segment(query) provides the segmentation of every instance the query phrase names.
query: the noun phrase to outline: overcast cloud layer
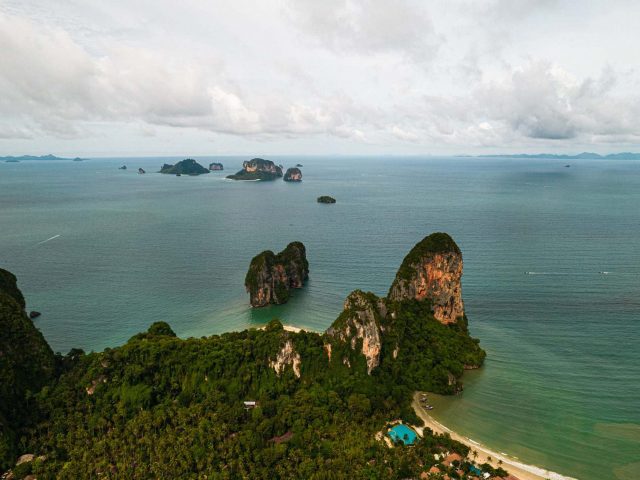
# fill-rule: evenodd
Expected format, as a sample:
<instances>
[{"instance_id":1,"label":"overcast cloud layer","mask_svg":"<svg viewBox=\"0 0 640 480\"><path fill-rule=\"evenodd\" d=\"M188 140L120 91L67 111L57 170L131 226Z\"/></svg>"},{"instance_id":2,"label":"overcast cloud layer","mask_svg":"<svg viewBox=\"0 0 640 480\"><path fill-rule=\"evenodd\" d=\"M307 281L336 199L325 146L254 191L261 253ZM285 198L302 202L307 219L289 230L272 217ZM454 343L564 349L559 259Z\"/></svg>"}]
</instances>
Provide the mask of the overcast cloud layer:
<instances>
[{"instance_id":1,"label":"overcast cloud layer","mask_svg":"<svg viewBox=\"0 0 640 480\"><path fill-rule=\"evenodd\" d=\"M434 154L555 151L559 152L640 150L640 59L638 55L640 2L625 0L592 1L552 0L437 0L428 2L405 0L297 0L283 1L147 0L58 0L51 2L28 0L0 0L0 154L120 155L309 154L397 153Z\"/></svg>"}]
</instances>

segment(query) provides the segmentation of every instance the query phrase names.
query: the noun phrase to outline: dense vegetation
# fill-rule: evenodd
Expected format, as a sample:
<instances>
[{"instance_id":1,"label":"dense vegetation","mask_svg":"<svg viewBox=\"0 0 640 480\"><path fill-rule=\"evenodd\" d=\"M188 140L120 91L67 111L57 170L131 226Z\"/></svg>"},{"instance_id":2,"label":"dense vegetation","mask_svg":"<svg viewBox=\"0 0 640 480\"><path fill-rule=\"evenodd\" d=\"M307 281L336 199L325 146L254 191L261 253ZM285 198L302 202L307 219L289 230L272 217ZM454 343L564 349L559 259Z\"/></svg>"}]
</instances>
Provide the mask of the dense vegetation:
<instances>
[{"instance_id":1,"label":"dense vegetation","mask_svg":"<svg viewBox=\"0 0 640 480\"><path fill-rule=\"evenodd\" d=\"M182 175L197 175L209 173L209 170L195 161L194 159L186 159L181 161L174 165L166 164L163 165L159 173L167 174Z\"/></svg>"},{"instance_id":2,"label":"dense vegetation","mask_svg":"<svg viewBox=\"0 0 640 480\"><path fill-rule=\"evenodd\" d=\"M336 199L330 196L321 196L317 198L317 202L320 203L331 204L336 203Z\"/></svg>"},{"instance_id":3,"label":"dense vegetation","mask_svg":"<svg viewBox=\"0 0 640 480\"><path fill-rule=\"evenodd\" d=\"M16 285L16 278L9 272L0 268L0 422L0 471L16 458L18 451L18 443L20 432L30 425L30 414L35 405L33 395L52 380L56 369L56 359L41 333L36 329L24 310L25 303L22 295Z\"/></svg>"}]
</instances>

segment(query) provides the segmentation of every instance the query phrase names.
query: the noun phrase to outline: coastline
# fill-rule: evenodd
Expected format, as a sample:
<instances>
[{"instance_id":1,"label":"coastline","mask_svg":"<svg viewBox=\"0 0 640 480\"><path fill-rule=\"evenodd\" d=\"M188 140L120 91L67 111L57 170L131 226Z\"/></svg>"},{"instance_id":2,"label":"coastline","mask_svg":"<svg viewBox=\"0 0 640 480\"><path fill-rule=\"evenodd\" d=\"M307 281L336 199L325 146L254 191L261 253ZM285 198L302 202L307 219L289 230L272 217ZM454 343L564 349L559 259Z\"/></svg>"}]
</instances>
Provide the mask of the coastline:
<instances>
[{"instance_id":1,"label":"coastline","mask_svg":"<svg viewBox=\"0 0 640 480\"><path fill-rule=\"evenodd\" d=\"M496 452L469 438L463 436L455 432L432 418L424 408L420 405L419 398L420 392L415 392L412 401L412 406L417 415L424 421L425 426L437 433L443 434L448 432L451 438L468 446L473 450L477 451L478 455L477 459L479 463L483 463L487 460L487 456L491 458L490 464L495 468L502 467L519 480L578 480L573 477L566 476L532 465L525 464L503 453ZM498 460L503 463L498 465Z\"/></svg>"}]
</instances>

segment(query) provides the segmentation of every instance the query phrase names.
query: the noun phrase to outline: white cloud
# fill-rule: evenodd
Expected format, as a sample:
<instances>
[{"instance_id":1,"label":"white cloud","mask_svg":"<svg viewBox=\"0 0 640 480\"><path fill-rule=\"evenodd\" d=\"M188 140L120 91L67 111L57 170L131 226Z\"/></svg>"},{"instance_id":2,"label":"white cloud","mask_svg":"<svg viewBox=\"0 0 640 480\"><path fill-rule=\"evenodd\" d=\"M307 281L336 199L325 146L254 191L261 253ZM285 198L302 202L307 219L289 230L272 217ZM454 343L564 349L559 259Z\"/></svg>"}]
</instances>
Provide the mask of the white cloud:
<instances>
[{"instance_id":1,"label":"white cloud","mask_svg":"<svg viewBox=\"0 0 640 480\"><path fill-rule=\"evenodd\" d=\"M150 153L161 142L198 149L207 154L213 140L222 151L253 151L256 141L267 143L273 152L303 149L300 153L334 151L437 152L511 149L577 149L587 145L609 149L616 142L640 146L640 81L633 29L621 28L604 37L602 27L613 24L627 26L640 7L623 0L609 2L590 0L581 8L582 18L567 14L578 8L560 0L437 0L427 3L410 0L389 3L381 0L275 1L256 4L250 0L223 1L190 0L178 9L170 0L131 4L120 1L84 4L75 0L61 0L55 7L32 0L0 0L0 150L9 153L34 145L48 153L50 146L83 144L102 152L117 137L126 151Z\"/></svg>"}]
</instances>

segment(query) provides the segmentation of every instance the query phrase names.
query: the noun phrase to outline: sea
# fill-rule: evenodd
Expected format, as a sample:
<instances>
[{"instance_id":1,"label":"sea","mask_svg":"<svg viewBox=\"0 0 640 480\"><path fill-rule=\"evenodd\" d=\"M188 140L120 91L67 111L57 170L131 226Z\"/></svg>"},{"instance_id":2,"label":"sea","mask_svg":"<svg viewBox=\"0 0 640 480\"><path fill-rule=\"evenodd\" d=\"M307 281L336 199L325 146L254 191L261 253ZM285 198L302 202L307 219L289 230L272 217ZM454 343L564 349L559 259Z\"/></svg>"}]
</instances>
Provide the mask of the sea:
<instances>
[{"instance_id":1,"label":"sea","mask_svg":"<svg viewBox=\"0 0 640 480\"><path fill-rule=\"evenodd\" d=\"M287 324L316 331L324 331L338 315L349 292L360 288L385 296L404 255L428 233L447 231L461 247L464 259L463 296L472 334L488 353L484 368L464 374L465 391L456 397L434 399L433 415L453 430L520 461L583 480L640 479L640 160L570 160L498 158L282 156L269 158L287 167L302 164L302 183L231 181L224 177L240 169L244 157L197 157L199 163L222 162L226 170L196 177L157 174L161 165L181 158L104 158L81 161L28 161L0 164L0 266L15 273L30 309L43 312L35 322L55 351L65 353L74 346L92 352L119 345L157 320L167 321L180 337L197 337L261 326L276 316ZM291 240L305 243L310 267L310 282L285 305L251 310L243 283L251 257L264 250L281 251ZM320 194L336 197L335 205L317 204Z\"/></svg>"}]
</instances>

